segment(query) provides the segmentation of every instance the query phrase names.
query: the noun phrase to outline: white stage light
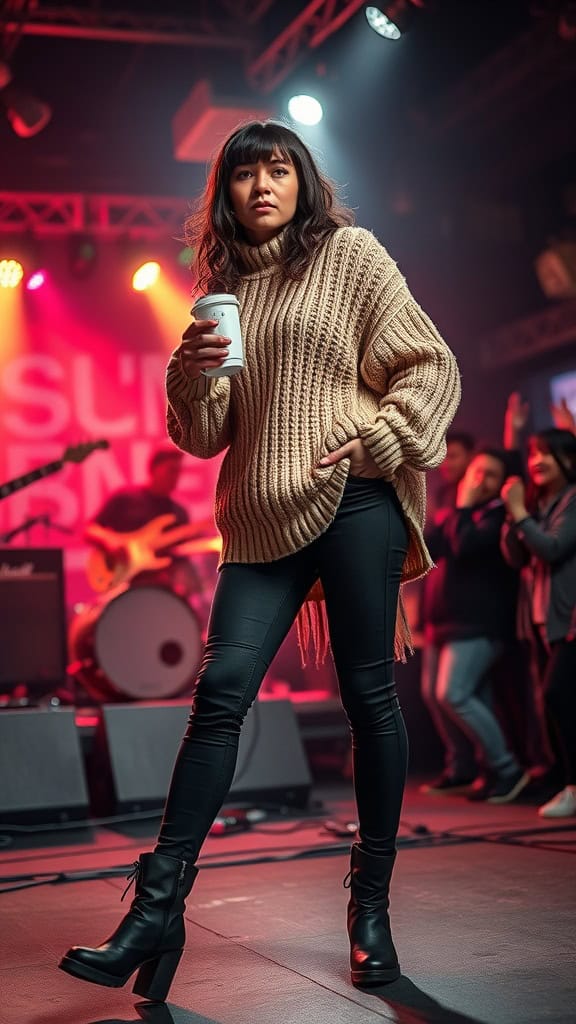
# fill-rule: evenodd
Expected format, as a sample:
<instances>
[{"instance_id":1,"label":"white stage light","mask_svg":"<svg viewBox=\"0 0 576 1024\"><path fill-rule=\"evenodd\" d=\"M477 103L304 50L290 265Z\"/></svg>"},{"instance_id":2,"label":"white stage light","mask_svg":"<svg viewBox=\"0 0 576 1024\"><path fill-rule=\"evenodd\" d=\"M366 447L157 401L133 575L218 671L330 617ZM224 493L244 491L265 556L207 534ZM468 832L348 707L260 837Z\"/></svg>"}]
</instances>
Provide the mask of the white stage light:
<instances>
[{"instance_id":1,"label":"white stage light","mask_svg":"<svg viewBox=\"0 0 576 1024\"><path fill-rule=\"evenodd\" d=\"M369 25L376 33L385 38L393 40L398 40L401 36L401 32L397 25L378 8L373 6L368 6L365 10L365 14Z\"/></svg>"},{"instance_id":2,"label":"white stage light","mask_svg":"<svg viewBox=\"0 0 576 1024\"><path fill-rule=\"evenodd\" d=\"M321 104L313 97L306 95L299 95L291 98L288 104L288 109L291 117L296 121L302 124L310 126L318 124L321 120L323 116L323 110Z\"/></svg>"}]
</instances>

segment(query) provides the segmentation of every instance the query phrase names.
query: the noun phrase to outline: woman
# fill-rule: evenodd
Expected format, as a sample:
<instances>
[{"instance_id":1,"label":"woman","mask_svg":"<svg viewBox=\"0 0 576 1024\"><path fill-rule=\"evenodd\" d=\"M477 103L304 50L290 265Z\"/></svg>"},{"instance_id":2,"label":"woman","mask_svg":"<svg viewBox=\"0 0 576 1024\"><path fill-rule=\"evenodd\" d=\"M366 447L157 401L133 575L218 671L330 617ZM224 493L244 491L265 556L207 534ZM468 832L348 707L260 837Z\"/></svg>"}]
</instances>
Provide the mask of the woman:
<instances>
[{"instance_id":1,"label":"woman","mask_svg":"<svg viewBox=\"0 0 576 1024\"><path fill-rule=\"evenodd\" d=\"M521 598L519 621L521 636L531 637L548 721L552 727L561 759L565 786L555 797L539 809L539 814L547 819L576 815L576 452L576 437L568 430L553 428L538 433L529 440L528 466L532 495L527 499L521 478L510 478L503 487L502 496L507 508L508 520L503 527L502 542L504 555L512 566L523 569L523 588Z\"/></svg>"},{"instance_id":2,"label":"woman","mask_svg":"<svg viewBox=\"0 0 576 1024\"><path fill-rule=\"evenodd\" d=\"M227 341L210 333L216 321L194 321L167 366L168 433L181 449L207 459L227 449L217 485L216 520L223 539L222 561L190 723L178 755L156 850L139 858L133 907L112 937L101 948L71 950L60 965L74 975L102 984L121 985L140 967L135 992L148 998L165 999L184 944L183 908L197 871L193 863L233 779L240 727L271 661L308 595L324 600L307 602L304 628L321 643L321 617L313 612L325 604L342 699L352 730L360 842L353 846L348 923L352 946L352 980L359 984L397 979L400 972L388 921L388 894L406 769L407 739L392 678L399 582L421 576L432 566L422 536L425 495L423 470L439 464L445 453L444 435L460 397L455 358L413 298L394 262L369 231L350 226L351 214L335 205L333 192L298 135L280 124L254 122L239 129L224 143L211 172L202 211L188 227L196 246L200 291L238 294L246 366L237 377L209 379L201 371L223 364Z\"/></svg>"}]
</instances>

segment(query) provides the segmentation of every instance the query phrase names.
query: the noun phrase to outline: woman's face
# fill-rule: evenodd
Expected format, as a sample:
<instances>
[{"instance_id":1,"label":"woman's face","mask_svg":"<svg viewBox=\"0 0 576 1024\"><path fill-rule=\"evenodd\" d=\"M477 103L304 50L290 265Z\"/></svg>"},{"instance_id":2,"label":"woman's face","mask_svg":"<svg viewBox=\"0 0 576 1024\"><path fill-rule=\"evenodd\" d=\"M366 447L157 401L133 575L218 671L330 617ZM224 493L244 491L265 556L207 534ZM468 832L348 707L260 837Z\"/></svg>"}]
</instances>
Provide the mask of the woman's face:
<instances>
[{"instance_id":1,"label":"woman's face","mask_svg":"<svg viewBox=\"0 0 576 1024\"><path fill-rule=\"evenodd\" d=\"M296 170L292 162L283 158L280 152L274 150L269 159L252 164L238 165L232 171L229 188L230 199L236 219L243 228L249 241L257 245L267 242L282 231L295 215L298 197L298 179Z\"/></svg>"},{"instance_id":2,"label":"woman's face","mask_svg":"<svg viewBox=\"0 0 576 1024\"><path fill-rule=\"evenodd\" d=\"M537 440L530 442L527 461L530 478L536 487L554 490L561 487L567 482L556 460L550 451L540 446Z\"/></svg>"}]
</instances>

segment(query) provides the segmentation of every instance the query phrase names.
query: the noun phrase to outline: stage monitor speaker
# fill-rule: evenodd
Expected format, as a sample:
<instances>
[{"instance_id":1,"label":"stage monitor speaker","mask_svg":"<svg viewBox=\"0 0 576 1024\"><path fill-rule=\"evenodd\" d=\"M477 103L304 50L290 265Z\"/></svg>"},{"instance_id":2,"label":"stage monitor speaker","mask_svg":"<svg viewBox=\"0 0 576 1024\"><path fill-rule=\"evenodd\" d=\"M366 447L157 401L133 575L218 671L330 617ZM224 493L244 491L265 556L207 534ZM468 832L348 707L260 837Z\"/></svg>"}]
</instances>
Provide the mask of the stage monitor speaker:
<instances>
[{"instance_id":1,"label":"stage monitor speaker","mask_svg":"<svg viewBox=\"0 0 576 1024\"><path fill-rule=\"evenodd\" d=\"M61 684L66 672L66 632L62 550L52 548L42 549L5 547L0 549L0 691L10 689L15 685L22 684L47 692Z\"/></svg>"},{"instance_id":2,"label":"stage monitor speaker","mask_svg":"<svg viewBox=\"0 0 576 1024\"><path fill-rule=\"evenodd\" d=\"M187 725L191 705L185 702L104 705L102 711L109 772L108 798L112 797L114 811L162 808L167 793L175 757ZM249 712L241 734L236 772L227 801L258 803L303 807L307 805L311 784L309 766L302 744L294 711L289 700L262 700L255 703ZM103 778L101 757L94 765L89 778L97 783ZM99 800L99 810L107 810Z\"/></svg>"},{"instance_id":3,"label":"stage monitor speaker","mask_svg":"<svg viewBox=\"0 0 576 1024\"><path fill-rule=\"evenodd\" d=\"M0 709L0 824L16 822L45 823L79 819L87 816L89 801L79 737L75 722L74 709L26 709Z\"/></svg>"}]
</instances>

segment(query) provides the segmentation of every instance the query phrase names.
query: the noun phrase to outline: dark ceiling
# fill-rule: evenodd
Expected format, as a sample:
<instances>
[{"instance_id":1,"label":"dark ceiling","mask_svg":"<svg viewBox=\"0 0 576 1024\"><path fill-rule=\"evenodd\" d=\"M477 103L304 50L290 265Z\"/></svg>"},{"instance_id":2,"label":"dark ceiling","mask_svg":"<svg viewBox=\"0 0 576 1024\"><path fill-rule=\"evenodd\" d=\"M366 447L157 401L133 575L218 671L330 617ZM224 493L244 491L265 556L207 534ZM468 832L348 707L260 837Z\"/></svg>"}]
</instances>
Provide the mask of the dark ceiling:
<instances>
[{"instance_id":1,"label":"dark ceiling","mask_svg":"<svg viewBox=\"0 0 576 1024\"><path fill-rule=\"evenodd\" d=\"M423 162L429 175L451 176L492 194L509 194L536 176L570 180L574 168L576 40L562 39L558 30L560 8L568 9L571 4L450 0L430 0L414 19L413 29L399 45L381 40L366 26L362 7L320 47L311 51L301 44L293 70L267 98L281 115L292 88L318 89L325 97L325 132L339 140L340 149L354 149L357 160L381 161L387 172L419 179ZM0 188L118 191L185 194L204 176L204 168L179 164L172 157L171 118L198 79L208 77L216 94L261 103L263 97L247 83L246 66L309 5L281 0L214 0L192 3L125 2L75 5L88 16L122 11L147 17L173 16L197 27L208 43L180 45L73 39L6 32L16 10L24 21L29 0L3 0L4 49L11 51L11 64L20 84L51 103L54 119L35 139L16 139L4 118L0 122ZM35 4L36 20L43 10L68 10L71 4Z\"/></svg>"}]
</instances>

